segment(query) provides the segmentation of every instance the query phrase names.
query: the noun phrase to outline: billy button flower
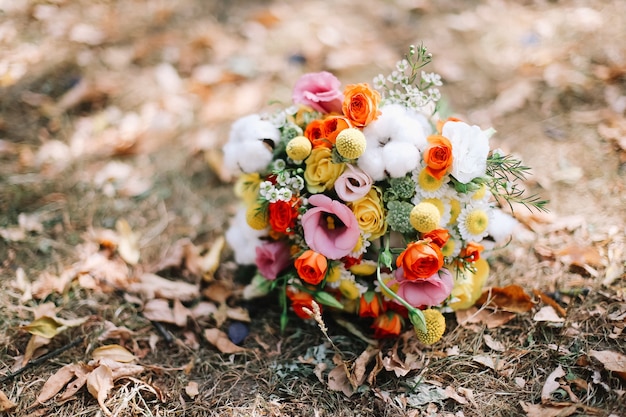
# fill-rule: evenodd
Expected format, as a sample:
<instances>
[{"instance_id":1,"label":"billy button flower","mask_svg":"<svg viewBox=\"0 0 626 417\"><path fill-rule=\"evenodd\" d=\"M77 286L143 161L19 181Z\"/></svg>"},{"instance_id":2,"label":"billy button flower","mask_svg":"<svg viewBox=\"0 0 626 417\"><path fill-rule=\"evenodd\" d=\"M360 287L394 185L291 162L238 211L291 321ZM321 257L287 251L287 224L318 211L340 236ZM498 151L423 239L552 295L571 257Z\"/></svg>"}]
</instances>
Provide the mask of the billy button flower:
<instances>
[{"instance_id":1,"label":"billy button flower","mask_svg":"<svg viewBox=\"0 0 626 417\"><path fill-rule=\"evenodd\" d=\"M415 332L419 340L426 345L431 345L440 340L444 333L446 328L444 317L440 311L433 309L427 309L422 311L426 325L426 331L416 328L415 327Z\"/></svg>"},{"instance_id":2,"label":"billy button flower","mask_svg":"<svg viewBox=\"0 0 626 417\"><path fill-rule=\"evenodd\" d=\"M344 158L351 160L359 158L365 151L366 147L366 140L364 134L359 129L353 128L343 129L337 136L335 145L337 152Z\"/></svg>"},{"instance_id":3,"label":"billy button flower","mask_svg":"<svg viewBox=\"0 0 626 417\"><path fill-rule=\"evenodd\" d=\"M439 225L441 219L441 215L439 209L434 204L426 202L421 202L412 209L410 216L410 223L419 233L427 233L436 229Z\"/></svg>"},{"instance_id":4,"label":"billy button flower","mask_svg":"<svg viewBox=\"0 0 626 417\"><path fill-rule=\"evenodd\" d=\"M306 159L310 154L312 149L312 145L308 138L301 136L296 136L287 143L286 148L286 152L288 157L295 161L301 161Z\"/></svg>"}]
</instances>

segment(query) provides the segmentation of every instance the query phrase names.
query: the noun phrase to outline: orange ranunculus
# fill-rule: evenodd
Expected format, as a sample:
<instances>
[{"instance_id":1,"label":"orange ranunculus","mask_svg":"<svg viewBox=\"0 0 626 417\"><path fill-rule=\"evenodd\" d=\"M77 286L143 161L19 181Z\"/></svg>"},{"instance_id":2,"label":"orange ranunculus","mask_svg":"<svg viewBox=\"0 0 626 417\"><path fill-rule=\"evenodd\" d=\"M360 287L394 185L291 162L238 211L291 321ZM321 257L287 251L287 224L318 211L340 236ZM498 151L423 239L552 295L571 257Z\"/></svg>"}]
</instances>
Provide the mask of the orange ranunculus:
<instances>
[{"instance_id":1,"label":"orange ranunculus","mask_svg":"<svg viewBox=\"0 0 626 417\"><path fill-rule=\"evenodd\" d=\"M390 311L386 313L378 316L374 321L371 327L374 328L374 338L380 338L393 337L399 335L401 331L403 323L403 318L398 314Z\"/></svg>"},{"instance_id":2,"label":"orange ranunculus","mask_svg":"<svg viewBox=\"0 0 626 417\"><path fill-rule=\"evenodd\" d=\"M300 278L305 282L312 285L318 285L324 278L328 268L328 263L326 257L325 257L319 253L312 250L307 250L295 260L294 265Z\"/></svg>"},{"instance_id":3,"label":"orange ranunculus","mask_svg":"<svg viewBox=\"0 0 626 417\"><path fill-rule=\"evenodd\" d=\"M298 213L298 208L296 203L292 202L287 202L280 200L268 204L268 221L273 231L286 234L293 234Z\"/></svg>"},{"instance_id":4,"label":"orange ranunculus","mask_svg":"<svg viewBox=\"0 0 626 417\"><path fill-rule=\"evenodd\" d=\"M364 83L347 85L344 91L344 99L342 109L344 114L352 123L356 127L364 127L372 121L376 119L380 113L378 109L378 105L381 97L379 92L370 88L368 84Z\"/></svg>"},{"instance_id":5,"label":"orange ranunculus","mask_svg":"<svg viewBox=\"0 0 626 417\"><path fill-rule=\"evenodd\" d=\"M432 135L427 138L429 145L424 154L424 160L426 164L426 172L438 180L441 180L451 166L453 161L452 146L449 140L443 136L439 135Z\"/></svg>"},{"instance_id":6,"label":"orange ranunculus","mask_svg":"<svg viewBox=\"0 0 626 417\"><path fill-rule=\"evenodd\" d=\"M437 127L437 131L440 135L442 132L443 126L446 122L450 121L454 122L458 122L462 121L461 119L454 117L450 117L445 120L439 120L438 119L436 129Z\"/></svg>"},{"instance_id":7,"label":"orange ranunculus","mask_svg":"<svg viewBox=\"0 0 626 417\"><path fill-rule=\"evenodd\" d=\"M400 254L396 261L397 268L403 267L404 276L410 281L427 279L443 267L444 259L440 249L436 244L426 241L419 241L408 244L406 249Z\"/></svg>"},{"instance_id":8,"label":"orange ranunculus","mask_svg":"<svg viewBox=\"0 0 626 417\"><path fill-rule=\"evenodd\" d=\"M335 115L326 117L323 121L323 130L326 138L333 144L336 142L336 138L339 133L343 130L352 127L350 120L345 117Z\"/></svg>"},{"instance_id":9,"label":"orange ranunculus","mask_svg":"<svg viewBox=\"0 0 626 417\"><path fill-rule=\"evenodd\" d=\"M480 259L480 255L484 247L476 242L470 242L461 250L460 257L470 262L474 262Z\"/></svg>"},{"instance_id":10,"label":"orange ranunculus","mask_svg":"<svg viewBox=\"0 0 626 417\"><path fill-rule=\"evenodd\" d=\"M311 143L313 148L324 147L331 149L333 144L327 139L323 120L312 120L307 126L304 132L304 136L309 139Z\"/></svg>"},{"instance_id":11,"label":"orange ranunculus","mask_svg":"<svg viewBox=\"0 0 626 417\"><path fill-rule=\"evenodd\" d=\"M287 295L291 302L291 306L295 314L299 317L303 319L308 319L312 317L308 313L304 311L304 307L305 308L313 312L313 303L315 303L312 295L306 292L294 291L287 291ZM320 304L320 311L322 306Z\"/></svg>"},{"instance_id":12,"label":"orange ranunculus","mask_svg":"<svg viewBox=\"0 0 626 417\"><path fill-rule=\"evenodd\" d=\"M450 236L450 234L447 229L436 229L421 236L423 240L429 239L440 248L443 248Z\"/></svg>"},{"instance_id":13,"label":"orange ranunculus","mask_svg":"<svg viewBox=\"0 0 626 417\"><path fill-rule=\"evenodd\" d=\"M379 316L384 310L382 302L380 296L376 293L372 291L368 291L360 297L359 302L359 306L358 313L360 317L371 317L375 318Z\"/></svg>"}]
</instances>

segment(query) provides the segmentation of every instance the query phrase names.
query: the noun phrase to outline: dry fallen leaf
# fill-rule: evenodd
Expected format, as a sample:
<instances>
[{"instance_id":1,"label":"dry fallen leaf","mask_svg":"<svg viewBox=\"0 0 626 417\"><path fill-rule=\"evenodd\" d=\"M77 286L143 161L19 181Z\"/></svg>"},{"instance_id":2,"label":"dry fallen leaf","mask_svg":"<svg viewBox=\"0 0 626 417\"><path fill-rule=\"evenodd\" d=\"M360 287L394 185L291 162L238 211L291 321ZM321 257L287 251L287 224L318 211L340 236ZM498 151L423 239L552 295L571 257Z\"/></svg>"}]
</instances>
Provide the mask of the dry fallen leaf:
<instances>
[{"instance_id":1,"label":"dry fallen leaf","mask_svg":"<svg viewBox=\"0 0 626 417\"><path fill-rule=\"evenodd\" d=\"M485 305L489 307L495 308L514 313L525 313L532 309L534 305L529 295L519 285L511 285L504 287L495 287L485 290L475 305Z\"/></svg>"},{"instance_id":2,"label":"dry fallen leaf","mask_svg":"<svg viewBox=\"0 0 626 417\"><path fill-rule=\"evenodd\" d=\"M224 236L219 236L214 242L207 254L199 259L199 267L202 272L203 279L206 281L211 281L220 264L220 259L222 251L225 246L225 240Z\"/></svg>"},{"instance_id":3,"label":"dry fallen leaf","mask_svg":"<svg viewBox=\"0 0 626 417\"><path fill-rule=\"evenodd\" d=\"M504 352L507 350L506 349L503 343L496 340L491 336L487 334L484 334L483 337L484 340L486 345L491 349L498 352Z\"/></svg>"},{"instance_id":4,"label":"dry fallen leaf","mask_svg":"<svg viewBox=\"0 0 626 417\"><path fill-rule=\"evenodd\" d=\"M188 396L193 399L194 398L199 394L199 388L198 383L194 381L190 381L185 388L185 391Z\"/></svg>"},{"instance_id":5,"label":"dry fallen leaf","mask_svg":"<svg viewBox=\"0 0 626 417\"><path fill-rule=\"evenodd\" d=\"M192 284L182 281L174 281L163 278L155 274L145 273L139 277L139 281L129 285L128 292L141 294L148 299L159 297L171 300L178 299L183 302L192 300L199 297L199 289L198 285Z\"/></svg>"},{"instance_id":6,"label":"dry fallen leaf","mask_svg":"<svg viewBox=\"0 0 626 417\"><path fill-rule=\"evenodd\" d=\"M560 365L547 377L541 392L541 397L542 403L547 403L551 401L551 397L553 392L560 388L560 383L558 380L566 375L565 371L564 371Z\"/></svg>"},{"instance_id":7,"label":"dry fallen leaf","mask_svg":"<svg viewBox=\"0 0 626 417\"><path fill-rule=\"evenodd\" d=\"M63 325L54 318L48 316L44 316L31 322L31 323L27 325L21 326L21 329L26 331L34 335L37 335L46 338L51 339L58 334L63 330Z\"/></svg>"},{"instance_id":8,"label":"dry fallen leaf","mask_svg":"<svg viewBox=\"0 0 626 417\"><path fill-rule=\"evenodd\" d=\"M600 362L601 362L606 370L613 372L618 375L624 380L626 380L626 355L616 352L606 350L602 351L590 350L589 355Z\"/></svg>"},{"instance_id":9,"label":"dry fallen leaf","mask_svg":"<svg viewBox=\"0 0 626 417\"><path fill-rule=\"evenodd\" d=\"M4 392L0 390L0 413L10 413L16 406L17 408L17 404L13 402L6 396Z\"/></svg>"},{"instance_id":10,"label":"dry fallen leaf","mask_svg":"<svg viewBox=\"0 0 626 417\"><path fill-rule=\"evenodd\" d=\"M541 302L550 306L557 312L560 317L566 317L566 310L562 307L551 297L546 294L542 291L537 289L533 289L533 294L541 300Z\"/></svg>"},{"instance_id":11,"label":"dry fallen leaf","mask_svg":"<svg viewBox=\"0 0 626 417\"><path fill-rule=\"evenodd\" d=\"M85 374L84 369L85 365L81 364L69 364L64 366L48 378L41 390L40 394L37 397L37 403L44 403L53 397L58 393L73 379L79 374Z\"/></svg>"},{"instance_id":12,"label":"dry fallen leaf","mask_svg":"<svg viewBox=\"0 0 626 417\"><path fill-rule=\"evenodd\" d=\"M226 333L223 332L215 328L210 329L205 329L204 335L208 342L215 346L220 352L228 354L234 353L245 352L246 349L236 345L230 341Z\"/></svg>"},{"instance_id":13,"label":"dry fallen leaf","mask_svg":"<svg viewBox=\"0 0 626 417\"><path fill-rule=\"evenodd\" d=\"M95 349L92 353L92 357L97 360L105 358L118 362L125 363L129 363L134 361L138 358L121 345L112 344L110 345L106 345Z\"/></svg>"},{"instance_id":14,"label":"dry fallen leaf","mask_svg":"<svg viewBox=\"0 0 626 417\"><path fill-rule=\"evenodd\" d=\"M135 265L138 263L140 256L138 236L133 232L128 222L124 219L119 219L116 223L116 229L120 236L117 249L120 256L130 265Z\"/></svg>"},{"instance_id":15,"label":"dry fallen leaf","mask_svg":"<svg viewBox=\"0 0 626 417\"><path fill-rule=\"evenodd\" d=\"M485 324L490 329L497 328L507 323L516 317L515 313L503 311L495 311L484 309L479 310L475 307L472 307L466 310L457 311L456 314L457 322L463 326L480 323Z\"/></svg>"},{"instance_id":16,"label":"dry fallen leaf","mask_svg":"<svg viewBox=\"0 0 626 417\"><path fill-rule=\"evenodd\" d=\"M107 398L110 391L113 387L113 377L111 369L105 365L100 365L88 375L86 384L89 392L93 397L97 399L101 409L107 416L111 416L113 414L108 409L104 403Z\"/></svg>"},{"instance_id":17,"label":"dry fallen leaf","mask_svg":"<svg viewBox=\"0 0 626 417\"><path fill-rule=\"evenodd\" d=\"M371 360L377 357L381 349L375 348L372 346L368 346L365 351L363 351L355 361L352 367L352 376L354 381L357 386L362 385L366 378L367 367Z\"/></svg>"},{"instance_id":18,"label":"dry fallen leaf","mask_svg":"<svg viewBox=\"0 0 626 417\"><path fill-rule=\"evenodd\" d=\"M534 321L543 322L558 323L562 323L566 320L564 318L559 316L553 307L548 305L543 307L534 315L533 319Z\"/></svg>"},{"instance_id":19,"label":"dry fallen leaf","mask_svg":"<svg viewBox=\"0 0 626 417\"><path fill-rule=\"evenodd\" d=\"M350 381L348 377L347 370L345 363L337 366L329 372L328 379L328 388L333 391L341 391L345 396L349 397L353 394L355 390Z\"/></svg>"}]
</instances>

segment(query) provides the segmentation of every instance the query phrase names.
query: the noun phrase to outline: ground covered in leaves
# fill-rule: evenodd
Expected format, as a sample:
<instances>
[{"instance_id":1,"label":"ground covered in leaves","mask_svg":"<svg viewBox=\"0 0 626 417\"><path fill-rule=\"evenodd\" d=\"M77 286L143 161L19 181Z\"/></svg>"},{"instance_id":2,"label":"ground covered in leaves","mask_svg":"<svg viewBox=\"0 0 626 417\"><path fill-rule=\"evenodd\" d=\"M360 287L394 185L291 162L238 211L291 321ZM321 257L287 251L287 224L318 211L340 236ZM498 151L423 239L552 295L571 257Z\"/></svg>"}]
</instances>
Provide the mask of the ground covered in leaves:
<instances>
[{"instance_id":1,"label":"ground covered in leaves","mask_svg":"<svg viewBox=\"0 0 626 417\"><path fill-rule=\"evenodd\" d=\"M330 416L375 415L526 416L621 415L626 403L626 294L624 278L626 139L626 3L605 1L445 1L423 0L251 1L55 0L0 0L0 331L0 410L16 415L275 416L308 415ZM240 302L241 288L251 272L236 268L222 237L235 206L231 179L221 169L220 149L235 118L289 101L292 84L305 71L331 70L345 83L368 82L379 73L387 73L411 44L424 43L434 55L431 70L443 75L445 112L498 131L491 145L520 156L535 172L526 187L551 201L549 215L515 209L520 225L511 244L492 253L489 283L499 303L448 316L448 331L440 343L426 349L407 334L397 343L369 344L366 329L353 328L345 317L325 317L329 335L340 356L316 326L292 319L284 335L277 331L280 313L272 297L251 303ZM350 378L336 365L344 360L350 365Z\"/></svg>"}]
</instances>

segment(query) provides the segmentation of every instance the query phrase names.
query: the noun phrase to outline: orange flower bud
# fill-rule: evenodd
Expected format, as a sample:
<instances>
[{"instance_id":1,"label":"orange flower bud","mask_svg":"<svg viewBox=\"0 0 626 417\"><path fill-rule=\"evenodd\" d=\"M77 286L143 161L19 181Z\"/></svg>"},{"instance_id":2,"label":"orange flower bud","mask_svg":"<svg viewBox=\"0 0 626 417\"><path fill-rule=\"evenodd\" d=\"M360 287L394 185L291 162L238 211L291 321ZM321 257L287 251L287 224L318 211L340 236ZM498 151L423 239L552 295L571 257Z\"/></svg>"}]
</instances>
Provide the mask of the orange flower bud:
<instances>
[{"instance_id":1,"label":"orange flower bud","mask_svg":"<svg viewBox=\"0 0 626 417\"><path fill-rule=\"evenodd\" d=\"M312 285L318 285L324 278L328 268L328 263L326 257L312 250L307 250L295 260L294 265L300 278L305 282Z\"/></svg>"}]
</instances>

